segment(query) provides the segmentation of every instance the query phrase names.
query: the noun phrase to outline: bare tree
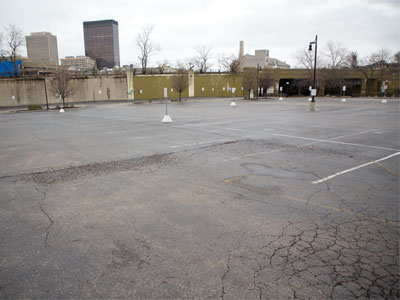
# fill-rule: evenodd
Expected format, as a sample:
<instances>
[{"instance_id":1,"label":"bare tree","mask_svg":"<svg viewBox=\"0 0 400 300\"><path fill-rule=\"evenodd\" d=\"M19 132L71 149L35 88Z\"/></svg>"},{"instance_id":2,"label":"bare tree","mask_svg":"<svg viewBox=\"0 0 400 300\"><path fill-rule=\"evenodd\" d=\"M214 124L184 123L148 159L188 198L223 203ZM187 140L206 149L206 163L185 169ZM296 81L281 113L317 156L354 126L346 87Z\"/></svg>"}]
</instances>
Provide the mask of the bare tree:
<instances>
[{"instance_id":1,"label":"bare tree","mask_svg":"<svg viewBox=\"0 0 400 300\"><path fill-rule=\"evenodd\" d=\"M367 96L371 96L371 82L372 82L375 77L376 79L377 70L373 64L371 64L369 58L367 58L361 60L357 68L357 71L362 74L362 75L365 79L366 87L366 92Z\"/></svg>"},{"instance_id":2,"label":"bare tree","mask_svg":"<svg viewBox=\"0 0 400 300\"><path fill-rule=\"evenodd\" d=\"M358 53L355 51L353 51L349 53L346 58L346 66L351 69L355 69L357 68L359 63L358 60Z\"/></svg>"},{"instance_id":3,"label":"bare tree","mask_svg":"<svg viewBox=\"0 0 400 300\"><path fill-rule=\"evenodd\" d=\"M207 71L210 67L211 52L210 48L204 45L198 45L194 47L194 48L197 53L197 55L194 59L194 63L200 73L202 73L207 72Z\"/></svg>"},{"instance_id":4,"label":"bare tree","mask_svg":"<svg viewBox=\"0 0 400 300\"><path fill-rule=\"evenodd\" d=\"M319 70L319 75L320 81L324 83L325 89L326 94L340 94L342 86L346 84L345 77L345 71L344 69L347 65L348 51L338 43L332 42L334 41L329 41L326 46L324 55L325 59L324 63L324 67Z\"/></svg>"},{"instance_id":5,"label":"bare tree","mask_svg":"<svg viewBox=\"0 0 400 300\"><path fill-rule=\"evenodd\" d=\"M307 77L302 83L310 82L311 84L313 76L314 58L314 52L312 51L308 51L305 49L299 49L295 54L295 58L300 68L305 69L309 72L307 72L308 76ZM316 83L318 87L318 82L316 82ZM317 78L318 80L318 75Z\"/></svg>"},{"instance_id":6,"label":"bare tree","mask_svg":"<svg viewBox=\"0 0 400 300\"><path fill-rule=\"evenodd\" d=\"M0 56L3 56L4 54L3 44L4 36L2 32L0 32Z\"/></svg>"},{"instance_id":7,"label":"bare tree","mask_svg":"<svg viewBox=\"0 0 400 300\"><path fill-rule=\"evenodd\" d=\"M171 78L171 87L176 90L179 94L179 103L181 100L181 96L182 92L186 90L188 87L188 73L185 69L181 68L179 68L177 74L172 77Z\"/></svg>"},{"instance_id":8,"label":"bare tree","mask_svg":"<svg viewBox=\"0 0 400 300\"><path fill-rule=\"evenodd\" d=\"M346 60L348 51L338 43L332 42L334 41L329 41L326 46L326 51L325 56L327 60L327 66L332 69L338 69L342 68L346 66Z\"/></svg>"},{"instance_id":9,"label":"bare tree","mask_svg":"<svg viewBox=\"0 0 400 300\"><path fill-rule=\"evenodd\" d=\"M13 73L12 75L16 77L17 75L18 77L17 66L17 57L19 53L18 53L21 47L25 44L25 40L21 30L15 25L11 24L10 24L5 28L6 32L6 35L5 40L7 45L7 49L5 51L6 54L10 59L13 63L14 67Z\"/></svg>"},{"instance_id":10,"label":"bare tree","mask_svg":"<svg viewBox=\"0 0 400 300\"><path fill-rule=\"evenodd\" d=\"M154 26L147 26L142 29L142 32L137 35L136 42L137 47L139 48L140 54L138 57L142 67L142 73L145 74L147 73L147 68L149 61L150 57L160 51L161 49L159 45L153 43L150 38L154 28Z\"/></svg>"},{"instance_id":11,"label":"bare tree","mask_svg":"<svg viewBox=\"0 0 400 300\"><path fill-rule=\"evenodd\" d=\"M223 54L219 57L218 61L223 70L229 72L233 74L237 74L239 72L239 68L240 62L238 57L234 55L226 56Z\"/></svg>"},{"instance_id":12,"label":"bare tree","mask_svg":"<svg viewBox=\"0 0 400 300\"><path fill-rule=\"evenodd\" d=\"M273 86L274 82L274 76L271 69L270 69L267 68L262 70L259 76L259 82L258 84L260 88L262 88L265 94L266 99L267 97L267 91L269 87Z\"/></svg>"},{"instance_id":13,"label":"bare tree","mask_svg":"<svg viewBox=\"0 0 400 300\"><path fill-rule=\"evenodd\" d=\"M71 95L73 91L71 85L71 77L68 72L69 71L63 70L58 70L55 77L52 82L52 85L54 90L61 98L63 102L63 106L65 109L65 99Z\"/></svg>"},{"instance_id":14,"label":"bare tree","mask_svg":"<svg viewBox=\"0 0 400 300\"><path fill-rule=\"evenodd\" d=\"M294 57L296 60L299 67L299 68L306 69L310 70L313 69L314 59L314 52L312 51L308 51L305 49L300 49L298 50L297 50L294 56Z\"/></svg>"},{"instance_id":15,"label":"bare tree","mask_svg":"<svg viewBox=\"0 0 400 300\"><path fill-rule=\"evenodd\" d=\"M338 43L329 40L324 50L317 60L317 70L316 83L317 87L324 85L326 90L329 93L340 93L340 87L345 84L345 73L343 69L348 63L348 51ZM314 74L314 57L315 53L312 51L306 51L306 49L301 49L294 55L300 67L308 70L308 78L301 80L296 80L294 84L298 87L299 92L307 85L311 85Z\"/></svg>"},{"instance_id":16,"label":"bare tree","mask_svg":"<svg viewBox=\"0 0 400 300\"><path fill-rule=\"evenodd\" d=\"M250 98L250 96L251 90L256 91L257 89L257 72L258 72L256 68L245 68L243 72L243 89L248 92Z\"/></svg>"},{"instance_id":17,"label":"bare tree","mask_svg":"<svg viewBox=\"0 0 400 300\"><path fill-rule=\"evenodd\" d=\"M387 68L389 61L391 57L391 54L389 50L384 48L381 48L381 49L371 54L367 59L368 64L376 68L379 68L379 77L380 81L378 82L377 83L377 89L379 90L383 82L383 79L384 69Z\"/></svg>"},{"instance_id":18,"label":"bare tree","mask_svg":"<svg viewBox=\"0 0 400 300\"><path fill-rule=\"evenodd\" d=\"M369 63L374 64L382 68L383 66L384 68L389 61L391 57L391 52L387 49L383 48L373 53L367 58L369 62Z\"/></svg>"},{"instance_id":19,"label":"bare tree","mask_svg":"<svg viewBox=\"0 0 400 300\"><path fill-rule=\"evenodd\" d=\"M393 57L393 62L399 64L400 64L400 51L399 51L395 53Z\"/></svg>"}]
</instances>

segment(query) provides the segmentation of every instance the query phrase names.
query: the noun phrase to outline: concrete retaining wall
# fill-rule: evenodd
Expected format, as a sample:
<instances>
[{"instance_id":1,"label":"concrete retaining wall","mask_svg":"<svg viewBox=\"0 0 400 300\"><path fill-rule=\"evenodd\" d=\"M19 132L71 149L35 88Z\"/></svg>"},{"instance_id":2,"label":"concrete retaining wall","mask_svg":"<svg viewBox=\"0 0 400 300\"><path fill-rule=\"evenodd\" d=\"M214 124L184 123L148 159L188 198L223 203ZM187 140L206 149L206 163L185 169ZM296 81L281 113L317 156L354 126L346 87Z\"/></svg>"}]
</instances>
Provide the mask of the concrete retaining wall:
<instances>
[{"instance_id":1,"label":"concrete retaining wall","mask_svg":"<svg viewBox=\"0 0 400 300\"><path fill-rule=\"evenodd\" d=\"M148 100L164 98L164 88L168 88L168 98L175 99L180 96L171 86L171 79L175 74L143 75L133 75L131 71L124 75L104 76L72 79L73 94L67 98L65 102L102 101L125 100ZM182 98L195 97L232 97L232 87L236 88L235 96L248 96L242 91L243 75L217 74L194 74L190 72L188 76L189 87L182 94ZM4 107L33 104L46 105L44 83L44 79L39 79L0 79L0 107ZM275 81L274 92L276 96L280 80L284 79L289 81L293 79L309 78L309 71L302 69L272 69L272 74ZM399 75L393 74L386 70L383 74L390 90L399 91ZM344 78L361 80L361 96L366 93L367 87L366 80L357 72L353 70L348 70ZM60 104L60 99L56 97L51 78L46 78L48 100L50 104ZM368 85L369 94L377 93L379 86L378 81L374 78ZM319 93L323 94L323 84L321 84Z\"/></svg>"},{"instance_id":2,"label":"concrete retaining wall","mask_svg":"<svg viewBox=\"0 0 400 300\"><path fill-rule=\"evenodd\" d=\"M126 77L93 77L93 78L71 79L72 95L65 100L69 103L87 101L99 101L128 100ZM44 79L2 79L0 82L0 106L3 107L33 104L45 105L46 101ZM59 104L60 100L56 95L52 78L46 78L47 96L50 104Z\"/></svg>"}]
</instances>

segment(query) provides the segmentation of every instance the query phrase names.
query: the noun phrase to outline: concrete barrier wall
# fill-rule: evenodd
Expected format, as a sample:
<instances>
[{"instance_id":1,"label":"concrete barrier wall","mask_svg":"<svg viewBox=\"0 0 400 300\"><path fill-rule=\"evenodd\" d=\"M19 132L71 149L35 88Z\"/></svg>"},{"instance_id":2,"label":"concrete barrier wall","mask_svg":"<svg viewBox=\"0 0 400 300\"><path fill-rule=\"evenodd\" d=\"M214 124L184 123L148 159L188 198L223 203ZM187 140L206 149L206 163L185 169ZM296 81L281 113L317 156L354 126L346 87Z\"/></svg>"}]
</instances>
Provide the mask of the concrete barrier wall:
<instances>
[{"instance_id":1,"label":"concrete barrier wall","mask_svg":"<svg viewBox=\"0 0 400 300\"><path fill-rule=\"evenodd\" d=\"M92 77L94 78L71 79L72 94L65 100L69 103L87 101L101 101L124 100L128 100L126 77ZM44 79L2 79L0 82L0 107L19 106L17 105L25 106L29 104L36 104L45 105L46 101ZM56 95L52 78L46 78L47 96L50 104L59 104L60 100Z\"/></svg>"},{"instance_id":2,"label":"concrete barrier wall","mask_svg":"<svg viewBox=\"0 0 400 300\"><path fill-rule=\"evenodd\" d=\"M71 84L73 92L65 101L69 103L88 101L136 100L141 100L164 99L164 88L168 88L168 99L178 99L179 93L172 88L171 81L173 74L148 75L136 75L128 74L127 76L113 77L93 77L78 79L71 79ZM236 88L235 96L242 96L242 75L218 74L188 74L188 82L190 86L182 93L181 98L189 98L189 90L193 91L192 97L232 97L232 88ZM35 104L46 105L44 79L2 79L0 82L0 106L4 107L22 105ZM49 104L60 104L60 99L56 97L56 93L53 87L54 83L54 79L50 78L46 78L47 93ZM133 91L133 94L129 94L128 91ZM194 76L191 81L189 76Z\"/></svg>"},{"instance_id":3,"label":"concrete barrier wall","mask_svg":"<svg viewBox=\"0 0 400 300\"><path fill-rule=\"evenodd\" d=\"M127 100L127 90L126 77L96 77L98 78L75 79L71 82L74 87L74 92L71 96L68 102L93 101L102 101L123 100Z\"/></svg>"},{"instance_id":4,"label":"concrete barrier wall","mask_svg":"<svg viewBox=\"0 0 400 300\"><path fill-rule=\"evenodd\" d=\"M73 91L72 95L66 99L66 102L99 101L128 100L148 100L164 98L164 88L168 88L168 98L177 99L180 95L171 87L171 80L174 74L145 75L133 75L131 71L124 75L114 75L72 79L71 84ZM232 97L232 87L236 88L235 96L248 96L242 91L243 81L242 75L218 74L198 74L188 73L189 87L182 94L182 98L195 97ZM34 104L46 105L46 99L43 79L0 79L0 107ZM284 69L272 69L275 82L275 95L277 92L280 78L289 79L307 78L308 70ZM60 104L60 99L56 95L52 83L54 79L48 77L46 81L49 104ZM361 95L365 95L366 87L365 78L353 70L349 70L344 78L361 78ZM397 74L392 75L385 71L384 79L388 78L389 89L398 89L399 81ZM376 80L371 84L371 94L376 93L378 84ZM324 90L322 84L319 90Z\"/></svg>"},{"instance_id":5,"label":"concrete barrier wall","mask_svg":"<svg viewBox=\"0 0 400 300\"><path fill-rule=\"evenodd\" d=\"M0 82L0 106L4 107L7 106L12 106L34 104L40 104L45 103L45 97L44 80L24 80L6 79L2 79Z\"/></svg>"}]
</instances>

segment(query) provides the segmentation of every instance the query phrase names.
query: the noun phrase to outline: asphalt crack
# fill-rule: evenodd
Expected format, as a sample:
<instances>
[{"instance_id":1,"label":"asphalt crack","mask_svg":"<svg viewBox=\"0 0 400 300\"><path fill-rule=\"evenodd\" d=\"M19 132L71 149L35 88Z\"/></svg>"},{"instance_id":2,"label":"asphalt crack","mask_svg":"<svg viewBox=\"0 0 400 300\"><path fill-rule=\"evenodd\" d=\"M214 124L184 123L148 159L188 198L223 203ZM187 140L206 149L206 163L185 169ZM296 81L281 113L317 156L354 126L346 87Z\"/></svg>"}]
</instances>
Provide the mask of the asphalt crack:
<instances>
[{"instance_id":1,"label":"asphalt crack","mask_svg":"<svg viewBox=\"0 0 400 300\"><path fill-rule=\"evenodd\" d=\"M42 192L35 186L35 191L36 189L37 193L41 194L42 198L39 202L38 204L41 212L45 215L49 222L49 224L47 228L46 227L46 232L44 241L45 247L46 249L48 246L48 240L50 232L50 230L54 223L54 221L52 217L50 215L43 207L42 202L45 201L47 193L47 189Z\"/></svg>"}]
</instances>

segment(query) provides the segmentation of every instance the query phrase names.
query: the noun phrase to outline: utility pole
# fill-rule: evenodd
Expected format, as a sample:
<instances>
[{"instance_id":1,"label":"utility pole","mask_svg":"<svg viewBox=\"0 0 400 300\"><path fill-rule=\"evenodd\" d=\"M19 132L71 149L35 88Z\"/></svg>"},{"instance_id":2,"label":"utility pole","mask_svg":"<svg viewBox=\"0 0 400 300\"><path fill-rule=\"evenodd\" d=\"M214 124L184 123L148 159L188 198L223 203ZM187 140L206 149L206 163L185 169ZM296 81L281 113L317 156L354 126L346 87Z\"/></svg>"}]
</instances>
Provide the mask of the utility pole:
<instances>
[{"instance_id":1,"label":"utility pole","mask_svg":"<svg viewBox=\"0 0 400 300\"><path fill-rule=\"evenodd\" d=\"M48 98L47 92L46 79L45 74L45 70L43 67L43 73L42 71L44 82L45 95L46 99L46 107L47 111L49 109Z\"/></svg>"},{"instance_id":2,"label":"utility pole","mask_svg":"<svg viewBox=\"0 0 400 300\"><path fill-rule=\"evenodd\" d=\"M315 97L317 93L316 92L316 74L317 56L317 40L318 36L316 34L315 40L309 43L309 51L312 51L312 44L315 44L315 48L314 63L314 69L313 84L311 92L312 99L310 105L310 110L315 110Z\"/></svg>"}]
</instances>

